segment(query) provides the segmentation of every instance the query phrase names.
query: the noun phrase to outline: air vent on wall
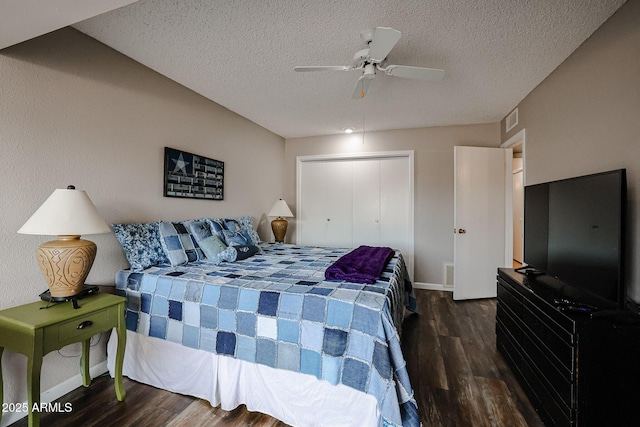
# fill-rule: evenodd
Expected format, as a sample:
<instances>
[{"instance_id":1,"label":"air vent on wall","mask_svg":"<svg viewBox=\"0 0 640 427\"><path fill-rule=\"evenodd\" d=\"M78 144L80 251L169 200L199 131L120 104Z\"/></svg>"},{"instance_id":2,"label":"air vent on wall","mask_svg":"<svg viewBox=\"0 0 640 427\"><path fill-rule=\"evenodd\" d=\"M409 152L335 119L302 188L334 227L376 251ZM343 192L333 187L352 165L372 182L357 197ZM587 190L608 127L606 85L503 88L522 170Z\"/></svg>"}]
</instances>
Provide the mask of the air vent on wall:
<instances>
[{"instance_id":1,"label":"air vent on wall","mask_svg":"<svg viewBox=\"0 0 640 427\"><path fill-rule=\"evenodd\" d=\"M514 110L506 117L505 122L506 132L508 132L516 126L517 126L518 122L518 110L517 108Z\"/></svg>"}]
</instances>

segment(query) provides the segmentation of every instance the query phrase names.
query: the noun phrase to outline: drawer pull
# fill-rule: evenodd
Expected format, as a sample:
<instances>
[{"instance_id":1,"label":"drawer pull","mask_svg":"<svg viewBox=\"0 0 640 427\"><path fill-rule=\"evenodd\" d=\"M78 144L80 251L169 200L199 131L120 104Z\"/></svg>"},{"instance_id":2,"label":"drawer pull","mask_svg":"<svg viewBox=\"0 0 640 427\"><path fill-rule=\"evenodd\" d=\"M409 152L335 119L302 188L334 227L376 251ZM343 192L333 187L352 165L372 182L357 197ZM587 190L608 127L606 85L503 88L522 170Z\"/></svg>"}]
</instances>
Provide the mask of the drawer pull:
<instances>
[{"instance_id":1,"label":"drawer pull","mask_svg":"<svg viewBox=\"0 0 640 427\"><path fill-rule=\"evenodd\" d=\"M87 328L85 327L89 327L94 323L90 320L85 320L87 321L81 322L82 323L78 324L77 329L81 330L82 329Z\"/></svg>"}]
</instances>

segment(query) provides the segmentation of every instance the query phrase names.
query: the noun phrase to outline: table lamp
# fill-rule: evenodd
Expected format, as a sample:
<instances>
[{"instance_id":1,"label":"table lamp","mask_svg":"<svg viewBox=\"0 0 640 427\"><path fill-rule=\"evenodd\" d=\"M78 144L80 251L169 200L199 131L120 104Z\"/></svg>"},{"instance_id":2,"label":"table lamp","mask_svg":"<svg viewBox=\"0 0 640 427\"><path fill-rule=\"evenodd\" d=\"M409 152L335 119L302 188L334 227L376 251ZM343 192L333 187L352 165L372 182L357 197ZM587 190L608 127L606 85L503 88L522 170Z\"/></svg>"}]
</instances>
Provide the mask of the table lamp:
<instances>
[{"instance_id":1,"label":"table lamp","mask_svg":"<svg viewBox=\"0 0 640 427\"><path fill-rule=\"evenodd\" d=\"M267 215L271 217L277 217L276 219L272 220L271 224L276 243L283 243L286 234L288 223L283 217L293 217L292 213L285 201L280 199L275 202L272 208Z\"/></svg>"},{"instance_id":2,"label":"table lamp","mask_svg":"<svg viewBox=\"0 0 640 427\"><path fill-rule=\"evenodd\" d=\"M68 186L67 189L56 189L51 195L17 232L22 234L45 235L57 235L58 239L40 244L36 251L37 262L44 277L47 282L52 297L73 297L82 291L85 280L89 273L95 258L97 249L95 243L80 239L80 235L110 233L111 229L100 215L84 190L76 190L74 186Z\"/></svg>"}]
</instances>

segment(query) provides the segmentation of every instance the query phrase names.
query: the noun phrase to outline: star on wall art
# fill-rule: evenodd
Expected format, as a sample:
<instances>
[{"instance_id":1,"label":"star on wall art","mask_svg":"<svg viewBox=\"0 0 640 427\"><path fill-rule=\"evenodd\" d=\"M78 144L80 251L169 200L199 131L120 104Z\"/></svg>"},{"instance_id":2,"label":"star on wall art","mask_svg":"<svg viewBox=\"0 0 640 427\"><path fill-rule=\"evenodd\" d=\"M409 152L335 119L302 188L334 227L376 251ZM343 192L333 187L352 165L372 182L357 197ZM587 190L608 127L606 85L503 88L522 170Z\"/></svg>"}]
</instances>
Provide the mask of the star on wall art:
<instances>
[{"instance_id":1,"label":"star on wall art","mask_svg":"<svg viewBox=\"0 0 640 427\"><path fill-rule=\"evenodd\" d=\"M183 172L181 173L187 174L186 166L187 166L192 163L184 161L184 153L180 152L177 160L173 158L171 160L174 164L175 162L175 167L173 171L173 174Z\"/></svg>"},{"instance_id":2,"label":"star on wall art","mask_svg":"<svg viewBox=\"0 0 640 427\"><path fill-rule=\"evenodd\" d=\"M224 162L166 147L165 148L164 175L164 197L175 197L194 198L210 200L223 200L224 191Z\"/></svg>"}]
</instances>

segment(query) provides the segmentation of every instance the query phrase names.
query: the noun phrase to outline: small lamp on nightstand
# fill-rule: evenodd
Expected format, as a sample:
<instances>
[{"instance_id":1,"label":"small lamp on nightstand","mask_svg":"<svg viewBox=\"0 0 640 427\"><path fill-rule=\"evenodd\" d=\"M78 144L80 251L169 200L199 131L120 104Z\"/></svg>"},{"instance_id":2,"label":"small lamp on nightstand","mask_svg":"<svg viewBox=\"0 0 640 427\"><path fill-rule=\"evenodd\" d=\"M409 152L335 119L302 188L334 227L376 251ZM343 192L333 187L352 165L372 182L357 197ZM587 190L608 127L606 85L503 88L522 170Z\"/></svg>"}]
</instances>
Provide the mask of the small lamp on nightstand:
<instances>
[{"instance_id":1,"label":"small lamp on nightstand","mask_svg":"<svg viewBox=\"0 0 640 427\"><path fill-rule=\"evenodd\" d=\"M278 217L271 222L271 223L276 243L283 243L286 234L288 223L284 217L293 217L292 213L285 201L281 199L277 200L267 215L271 217Z\"/></svg>"},{"instance_id":2,"label":"small lamp on nightstand","mask_svg":"<svg viewBox=\"0 0 640 427\"><path fill-rule=\"evenodd\" d=\"M17 232L23 234L46 235L57 235L58 239L41 244L36 251L37 260L42 273L49 286L51 297L73 297L82 291L85 280L89 273L95 258L97 249L95 243L80 239L80 235L110 233L111 229L100 215L84 190L76 190L74 186L68 186L67 189L56 189L51 195Z\"/></svg>"}]
</instances>

